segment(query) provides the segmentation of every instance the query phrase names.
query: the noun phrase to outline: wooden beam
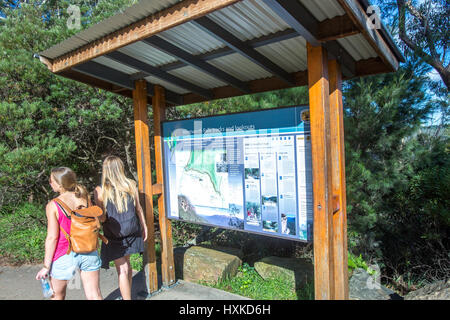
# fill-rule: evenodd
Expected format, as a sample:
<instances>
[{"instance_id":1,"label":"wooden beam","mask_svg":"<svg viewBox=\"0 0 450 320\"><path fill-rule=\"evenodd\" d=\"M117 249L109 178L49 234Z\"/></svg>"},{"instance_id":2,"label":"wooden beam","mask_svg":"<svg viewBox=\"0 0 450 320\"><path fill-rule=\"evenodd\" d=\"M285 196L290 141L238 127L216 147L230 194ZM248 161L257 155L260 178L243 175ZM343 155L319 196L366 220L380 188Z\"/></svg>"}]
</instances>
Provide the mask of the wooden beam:
<instances>
[{"instance_id":1,"label":"wooden beam","mask_svg":"<svg viewBox=\"0 0 450 320\"><path fill-rule=\"evenodd\" d=\"M346 13L345 15L339 16L319 22L318 27L318 41L329 41L338 39L361 33L360 31L356 26L353 21Z\"/></svg>"},{"instance_id":2,"label":"wooden beam","mask_svg":"<svg viewBox=\"0 0 450 320\"><path fill-rule=\"evenodd\" d=\"M181 60L185 63L190 65L203 72L205 72L216 78L221 80L231 85L236 88L245 93L249 93L249 90L245 83L240 80L204 61L182 49L161 38L156 36L149 38L142 41L160 50Z\"/></svg>"},{"instance_id":3,"label":"wooden beam","mask_svg":"<svg viewBox=\"0 0 450 320\"><path fill-rule=\"evenodd\" d=\"M332 182L330 125L329 102L328 59L326 50L320 46L314 47L307 42L308 77L310 116L312 153L313 187L314 204L313 207L314 214L313 237L314 251L315 287L315 299L322 300L334 299L334 265L333 247L332 243L333 239L332 228L333 207L331 181Z\"/></svg>"},{"instance_id":4,"label":"wooden beam","mask_svg":"<svg viewBox=\"0 0 450 320\"><path fill-rule=\"evenodd\" d=\"M87 75L115 84L121 87L127 88L133 90L134 88L134 83L127 74L93 61L89 61L87 62L72 68L74 70Z\"/></svg>"},{"instance_id":5,"label":"wooden beam","mask_svg":"<svg viewBox=\"0 0 450 320\"><path fill-rule=\"evenodd\" d=\"M272 34L259 37L254 39L248 40L244 42L248 47L256 48L296 37L299 37L299 34L293 29L289 28ZM195 56L201 60L207 61L215 59L229 55L235 53L235 51L228 47L223 47L201 54ZM160 66L160 70L169 71L174 70L186 66L184 62L180 61L176 61Z\"/></svg>"},{"instance_id":6,"label":"wooden beam","mask_svg":"<svg viewBox=\"0 0 450 320\"><path fill-rule=\"evenodd\" d=\"M375 57L377 58L371 58L363 60L357 61L356 66L356 72L357 76L364 76L377 74L382 73L387 73L391 72L391 69L384 63L380 57Z\"/></svg>"},{"instance_id":7,"label":"wooden beam","mask_svg":"<svg viewBox=\"0 0 450 320\"><path fill-rule=\"evenodd\" d=\"M369 19L366 13L358 2L354 0L337 0L347 14L349 16L362 32L362 33L365 38L381 58L385 64L391 68L390 72L391 71L396 71L399 66L399 62L393 53L380 34L377 29L373 29L368 27L367 22Z\"/></svg>"},{"instance_id":8,"label":"wooden beam","mask_svg":"<svg viewBox=\"0 0 450 320\"><path fill-rule=\"evenodd\" d=\"M158 195L162 194L162 185L158 183L154 184L153 184L152 188L153 192L153 195Z\"/></svg>"},{"instance_id":9,"label":"wooden beam","mask_svg":"<svg viewBox=\"0 0 450 320\"><path fill-rule=\"evenodd\" d=\"M316 20L309 14L307 9L298 1L288 1L266 0L262 0L265 4L295 30L308 42L316 46L320 44L317 38L318 30L318 26Z\"/></svg>"},{"instance_id":10,"label":"wooden beam","mask_svg":"<svg viewBox=\"0 0 450 320\"><path fill-rule=\"evenodd\" d=\"M163 163L162 145L163 141L162 138L161 121L165 120L165 102L164 89L156 84L154 90L155 94L153 100L153 116L154 134L155 156L157 183L161 186L161 193L158 199L158 210L161 239L161 264L162 280L163 286L169 286L175 284L175 273L172 238L172 229L170 220L168 219L165 211L164 192Z\"/></svg>"},{"instance_id":11,"label":"wooden beam","mask_svg":"<svg viewBox=\"0 0 450 320\"><path fill-rule=\"evenodd\" d=\"M127 74L104 65L93 61L89 61L73 68L73 70L110 83L118 86L124 88L134 90L134 85L133 78L142 78L146 75L140 73L139 77ZM175 105L179 105L183 104L183 100L182 96L172 91L167 91L167 100ZM148 96L153 96L153 88L152 88L146 92L150 95Z\"/></svg>"},{"instance_id":12,"label":"wooden beam","mask_svg":"<svg viewBox=\"0 0 450 320\"><path fill-rule=\"evenodd\" d=\"M191 91L209 99L212 98L212 93L210 90L202 88L183 79L177 77L165 71L134 58L123 53L118 51L117 51L104 55L107 57L118 62L126 65L145 73L144 77L145 76L150 76L151 75L157 77L173 84L181 88Z\"/></svg>"},{"instance_id":13,"label":"wooden beam","mask_svg":"<svg viewBox=\"0 0 450 320\"><path fill-rule=\"evenodd\" d=\"M89 75L84 74L71 69L72 70L67 70L62 72L57 75L60 76L89 85L93 87L105 90L111 92L130 98L132 98L132 90L125 88L117 86L113 84L100 79L98 79Z\"/></svg>"},{"instance_id":14,"label":"wooden beam","mask_svg":"<svg viewBox=\"0 0 450 320\"><path fill-rule=\"evenodd\" d=\"M52 69L52 72L57 73L105 54L116 50L125 46L144 39L176 26L238 2L240 0L185 0L181 2L150 16L149 16L109 34L108 34L93 42L87 44L72 52L63 55L53 60L49 65Z\"/></svg>"},{"instance_id":15,"label":"wooden beam","mask_svg":"<svg viewBox=\"0 0 450 320\"><path fill-rule=\"evenodd\" d=\"M137 80L133 92L134 114L135 135L136 149L136 156L138 179L138 186L142 208L144 209L148 231L148 236L145 244L144 263L144 268L146 275L146 282L147 288L150 294L158 290L158 284L156 262L153 205L153 197L151 171L150 146L149 141L149 132L147 115L148 111L147 106L147 84L145 80Z\"/></svg>"},{"instance_id":16,"label":"wooden beam","mask_svg":"<svg viewBox=\"0 0 450 320\"><path fill-rule=\"evenodd\" d=\"M271 78L259 79L250 81L246 83L249 88L251 94L269 91L284 89L293 87L285 83L277 77L269 77ZM220 99L244 95L244 93L237 89L231 86L222 86L224 87L212 88L213 96L211 100ZM307 71L300 71L291 74L294 78L295 86L303 86L307 85ZM183 96L184 105L195 103L202 102L207 100L200 96L196 94L187 94Z\"/></svg>"},{"instance_id":17,"label":"wooden beam","mask_svg":"<svg viewBox=\"0 0 450 320\"><path fill-rule=\"evenodd\" d=\"M335 299L342 300L349 300L348 281L348 263L347 240L346 192L345 171L344 129L342 91L342 77L339 65L336 60L330 60L328 63L330 95L330 124L331 142L332 188L333 198L337 200L337 210L333 212L333 244L334 266L334 279Z\"/></svg>"},{"instance_id":18,"label":"wooden beam","mask_svg":"<svg viewBox=\"0 0 450 320\"><path fill-rule=\"evenodd\" d=\"M316 46L321 44L320 37L320 22L309 12L307 8L298 1L262 0L273 10L287 23L311 44ZM329 55L333 58L339 61L343 68L343 72L349 77L353 77L355 74L355 67L356 63L352 56L335 40L324 43L323 45L327 50Z\"/></svg>"},{"instance_id":19,"label":"wooden beam","mask_svg":"<svg viewBox=\"0 0 450 320\"><path fill-rule=\"evenodd\" d=\"M294 80L292 76L265 56L254 49L209 18L207 17L201 17L191 22L199 27L213 37L222 42L251 61L258 65L267 71L283 80L290 85L294 85Z\"/></svg>"}]
</instances>

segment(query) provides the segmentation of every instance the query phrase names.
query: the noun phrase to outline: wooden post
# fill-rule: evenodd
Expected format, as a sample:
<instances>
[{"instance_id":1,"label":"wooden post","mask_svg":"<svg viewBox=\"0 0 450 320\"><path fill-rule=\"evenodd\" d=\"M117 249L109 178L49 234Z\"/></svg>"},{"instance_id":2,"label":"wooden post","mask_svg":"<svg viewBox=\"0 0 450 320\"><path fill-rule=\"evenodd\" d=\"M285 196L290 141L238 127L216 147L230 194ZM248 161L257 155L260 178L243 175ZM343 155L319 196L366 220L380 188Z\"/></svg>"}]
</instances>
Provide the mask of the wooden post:
<instances>
[{"instance_id":1,"label":"wooden post","mask_svg":"<svg viewBox=\"0 0 450 320\"><path fill-rule=\"evenodd\" d=\"M332 191L331 184L332 180L331 161L331 147L330 128L329 99L328 66L326 50L320 46L314 47L307 42L308 84L309 92L311 135L314 205L313 203L314 223L313 239L314 247L315 295L316 300L334 299L334 269L332 222L333 208Z\"/></svg>"},{"instance_id":2,"label":"wooden post","mask_svg":"<svg viewBox=\"0 0 450 320\"><path fill-rule=\"evenodd\" d=\"M163 286L169 286L175 283L175 276L172 239L172 234L171 221L166 217L164 198L164 186L163 169L162 138L161 121L165 120L165 94L164 90L161 86L155 85L154 89L153 106L154 133L155 153L157 184L161 186L160 193L158 200L158 210L161 239L161 269Z\"/></svg>"},{"instance_id":3,"label":"wooden post","mask_svg":"<svg viewBox=\"0 0 450 320\"><path fill-rule=\"evenodd\" d=\"M337 199L334 210L333 219L333 243L334 265L335 287L335 299L346 300L349 298L348 285L348 264L347 241L346 193L345 176L344 130L342 92L342 75L340 67L336 60L329 60L328 65L330 84L330 119L331 141L332 173L332 182L333 198Z\"/></svg>"},{"instance_id":4,"label":"wooden post","mask_svg":"<svg viewBox=\"0 0 450 320\"><path fill-rule=\"evenodd\" d=\"M134 116L136 151L136 156L138 179L138 186L141 205L145 213L146 220L148 231L148 236L145 244L144 261L144 268L146 275L146 279L147 289L150 294L158 290L158 285L155 248L154 223L152 192L150 149L149 139L147 99L147 84L145 80L135 80L135 88L133 91Z\"/></svg>"}]
</instances>

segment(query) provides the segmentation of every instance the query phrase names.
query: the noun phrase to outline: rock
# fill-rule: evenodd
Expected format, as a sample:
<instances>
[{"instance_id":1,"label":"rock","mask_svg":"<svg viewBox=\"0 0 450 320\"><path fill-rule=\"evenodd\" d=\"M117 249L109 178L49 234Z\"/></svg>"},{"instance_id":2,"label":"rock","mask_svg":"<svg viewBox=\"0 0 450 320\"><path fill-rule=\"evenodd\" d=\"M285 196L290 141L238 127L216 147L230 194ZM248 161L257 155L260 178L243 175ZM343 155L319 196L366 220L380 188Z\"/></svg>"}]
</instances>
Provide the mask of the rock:
<instances>
[{"instance_id":1,"label":"rock","mask_svg":"<svg viewBox=\"0 0 450 320\"><path fill-rule=\"evenodd\" d=\"M306 259L282 258L283 257L268 256L254 263L255 270L260 274L263 279L276 278L276 279L283 278L287 279L298 288L306 284L307 281L314 281L314 268L311 262Z\"/></svg>"},{"instance_id":2,"label":"rock","mask_svg":"<svg viewBox=\"0 0 450 320\"><path fill-rule=\"evenodd\" d=\"M240 249L220 247L192 246L188 248L182 247L174 248L174 253L175 271L177 279L182 279L186 281L195 282L201 281L214 282L220 279L235 276L239 267L242 263L242 252Z\"/></svg>"},{"instance_id":3,"label":"rock","mask_svg":"<svg viewBox=\"0 0 450 320\"><path fill-rule=\"evenodd\" d=\"M350 300L399 300L404 299L393 291L385 287L379 283L379 281L366 272L364 269L358 268L353 272L352 276L349 281L349 296Z\"/></svg>"},{"instance_id":4,"label":"rock","mask_svg":"<svg viewBox=\"0 0 450 320\"><path fill-rule=\"evenodd\" d=\"M450 300L450 278L446 281L444 280L435 282L427 285L421 288L416 290L409 293L405 296L405 300Z\"/></svg>"}]
</instances>

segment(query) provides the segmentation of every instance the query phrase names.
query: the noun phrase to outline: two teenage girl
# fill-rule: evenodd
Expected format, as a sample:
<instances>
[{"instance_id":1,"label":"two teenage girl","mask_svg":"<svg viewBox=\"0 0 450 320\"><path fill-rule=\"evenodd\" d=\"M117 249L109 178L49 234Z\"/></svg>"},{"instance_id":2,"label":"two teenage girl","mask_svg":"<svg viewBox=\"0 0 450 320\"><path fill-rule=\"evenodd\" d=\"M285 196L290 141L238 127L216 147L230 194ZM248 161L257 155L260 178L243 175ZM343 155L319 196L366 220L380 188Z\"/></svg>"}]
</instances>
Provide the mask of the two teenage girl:
<instances>
[{"instance_id":1,"label":"two teenage girl","mask_svg":"<svg viewBox=\"0 0 450 320\"><path fill-rule=\"evenodd\" d=\"M99 273L100 267L108 269L110 260L114 262L118 275L120 293L125 301L131 299L131 292L132 274L130 262L130 254L143 252L143 242L147 237L147 229L135 182L125 177L123 162L117 157L111 156L104 159L102 171L102 183L94 191L95 200L96 204L103 208L103 215L98 218L103 224L103 230L105 237L109 240L108 244L102 243L100 259L97 251L85 254L79 254L72 251L66 255L69 244L60 227L70 234L70 216L53 200L46 205L47 227L47 235L45 243L45 251L44 266L36 275L37 280L50 276L51 283L54 293L52 299L61 300L65 298L68 281L72 278L78 267L87 299L102 299L99 284ZM86 188L77 183L76 175L71 169L64 167L52 169L49 182L53 190L59 194L57 198L65 203L73 211L81 206L87 207L89 202L89 195Z\"/></svg>"}]
</instances>

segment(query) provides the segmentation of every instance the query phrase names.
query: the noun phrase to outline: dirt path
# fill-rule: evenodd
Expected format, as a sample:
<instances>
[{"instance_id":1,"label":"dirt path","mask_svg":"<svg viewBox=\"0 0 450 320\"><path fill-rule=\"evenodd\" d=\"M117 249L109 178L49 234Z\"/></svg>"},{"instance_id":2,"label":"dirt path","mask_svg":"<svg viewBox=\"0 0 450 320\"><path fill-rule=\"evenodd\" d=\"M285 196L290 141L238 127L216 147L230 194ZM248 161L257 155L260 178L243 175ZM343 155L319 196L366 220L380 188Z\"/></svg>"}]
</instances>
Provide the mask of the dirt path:
<instances>
[{"instance_id":1,"label":"dirt path","mask_svg":"<svg viewBox=\"0 0 450 320\"><path fill-rule=\"evenodd\" d=\"M40 283L34 277L43 265L23 265L18 267L10 266L0 266L0 300L43 300ZM244 300L249 298L243 297L223 291L179 280L178 284L169 289L163 289L151 296L149 300ZM113 267L108 270L101 269L100 274L100 289L105 300L114 300L121 296L118 287L117 273ZM147 297L145 293L145 275L141 272L133 271L132 299L137 300L145 300ZM66 300L86 300L78 271L76 275L69 283L66 296Z\"/></svg>"}]
</instances>

